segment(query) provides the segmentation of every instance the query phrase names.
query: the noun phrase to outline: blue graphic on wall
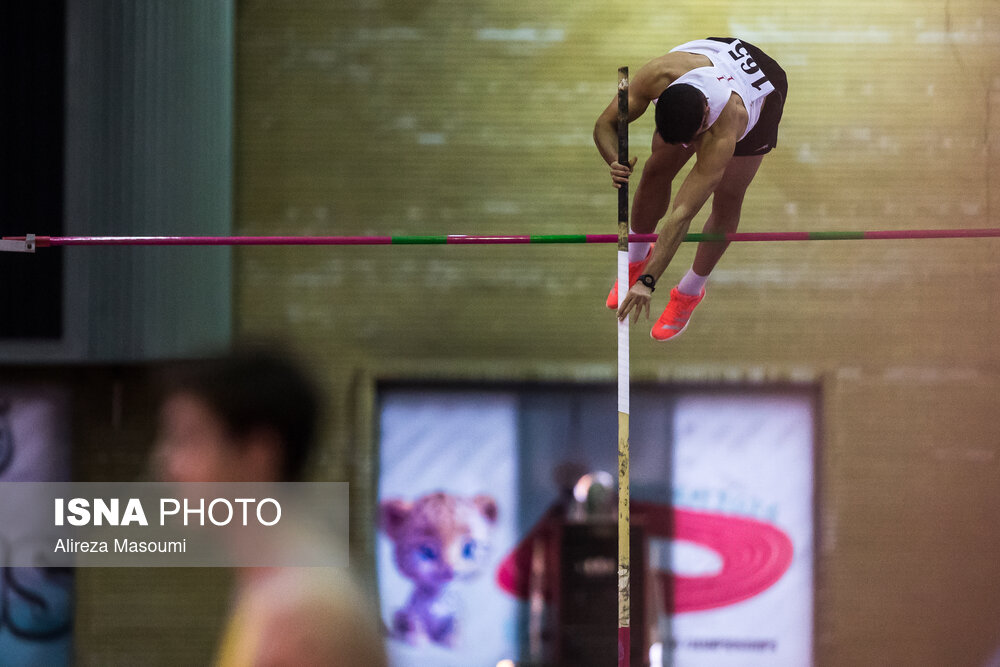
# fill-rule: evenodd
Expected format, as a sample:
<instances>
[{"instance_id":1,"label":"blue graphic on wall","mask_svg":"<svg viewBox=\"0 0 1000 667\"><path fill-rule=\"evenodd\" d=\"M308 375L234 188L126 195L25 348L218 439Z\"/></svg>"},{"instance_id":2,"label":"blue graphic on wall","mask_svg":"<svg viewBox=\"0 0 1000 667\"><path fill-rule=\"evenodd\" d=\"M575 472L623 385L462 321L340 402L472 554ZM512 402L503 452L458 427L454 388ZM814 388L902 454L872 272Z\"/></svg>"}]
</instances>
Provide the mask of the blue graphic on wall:
<instances>
[{"instance_id":1,"label":"blue graphic on wall","mask_svg":"<svg viewBox=\"0 0 1000 667\"><path fill-rule=\"evenodd\" d=\"M4 665L70 665L72 657L73 573L70 568L16 568L3 566L11 560L11 549L20 548L0 538L0 662ZM69 450L66 434L68 430L68 403L61 391L49 391L0 389L0 482L25 481L56 481L67 479Z\"/></svg>"},{"instance_id":2,"label":"blue graphic on wall","mask_svg":"<svg viewBox=\"0 0 1000 667\"><path fill-rule=\"evenodd\" d=\"M68 636L72 626L72 571L68 568L2 568L0 579L0 628L24 642L46 642Z\"/></svg>"}]
</instances>

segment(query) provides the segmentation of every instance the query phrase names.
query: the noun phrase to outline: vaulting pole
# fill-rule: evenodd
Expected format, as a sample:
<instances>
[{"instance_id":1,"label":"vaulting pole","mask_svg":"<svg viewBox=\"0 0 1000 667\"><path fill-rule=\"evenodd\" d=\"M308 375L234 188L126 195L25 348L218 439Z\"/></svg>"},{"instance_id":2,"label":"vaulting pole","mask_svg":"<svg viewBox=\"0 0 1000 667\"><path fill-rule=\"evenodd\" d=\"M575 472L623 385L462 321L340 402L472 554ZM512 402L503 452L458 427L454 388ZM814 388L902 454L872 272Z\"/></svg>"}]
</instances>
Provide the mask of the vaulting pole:
<instances>
[{"instance_id":1,"label":"vaulting pole","mask_svg":"<svg viewBox=\"0 0 1000 667\"><path fill-rule=\"evenodd\" d=\"M618 613L618 667L630 667L630 508L629 493L630 473L629 430L629 317L618 321ZM628 249L629 243L628 184L624 183L618 190L618 302L619 308L628 291ZM621 67L618 72L618 163L628 165L628 67Z\"/></svg>"}]
</instances>

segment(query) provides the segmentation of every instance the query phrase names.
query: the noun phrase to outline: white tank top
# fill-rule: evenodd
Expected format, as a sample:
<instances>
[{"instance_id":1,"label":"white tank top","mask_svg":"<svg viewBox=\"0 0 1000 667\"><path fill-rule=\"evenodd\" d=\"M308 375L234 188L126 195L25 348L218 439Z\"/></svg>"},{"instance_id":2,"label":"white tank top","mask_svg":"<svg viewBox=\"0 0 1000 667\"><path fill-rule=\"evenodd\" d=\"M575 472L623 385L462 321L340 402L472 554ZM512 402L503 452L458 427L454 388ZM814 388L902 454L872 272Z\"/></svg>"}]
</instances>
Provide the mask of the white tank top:
<instances>
[{"instance_id":1,"label":"white tank top","mask_svg":"<svg viewBox=\"0 0 1000 667\"><path fill-rule=\"evenodd\" d=\"M740 96L748 113L747 126L740 139L746 136L758 122L765 97L775 88L739 40L729 43L710 40L696 40L675 47L670 51L700 54L710 58L712 67L700 67L689 71L669 85L689 84L701 91L707 98L709 107L708 126L712 125L718 118L733 92Z\"/></svg>"}]
</instances>

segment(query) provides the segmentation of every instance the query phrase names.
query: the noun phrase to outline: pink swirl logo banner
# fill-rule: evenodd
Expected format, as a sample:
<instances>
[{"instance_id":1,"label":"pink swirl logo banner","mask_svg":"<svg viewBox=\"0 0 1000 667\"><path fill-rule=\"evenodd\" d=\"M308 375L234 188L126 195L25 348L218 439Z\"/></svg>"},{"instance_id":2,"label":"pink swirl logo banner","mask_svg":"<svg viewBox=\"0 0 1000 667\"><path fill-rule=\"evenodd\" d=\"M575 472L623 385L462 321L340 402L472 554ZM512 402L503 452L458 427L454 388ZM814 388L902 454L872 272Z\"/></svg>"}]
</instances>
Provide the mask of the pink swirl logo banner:
<instances>
[{"instance_id":1,"label":"pink swirl logo banner","mask_svg":"<svg viewBox=\"0 0 1000 667\"><path fill-rule=\"evenodd\" d=\"M723 563L718 572L703 576L684 576L661 570L653 572L661 585L664 607L676 614L717 609L750 599L768 590L781 579L792 563L794 552L792 541L785 532L773 524L747 517L675 508L661 504L633 502L631 514L634 522L641 522L651 539L669 539L686 542L709 549L719 555ZM504 558L497 570L496 580L501 589L519 598L527 599L532 546L536 539L546 540L553 535L556 519L550 515L539 522L518 546Z\"/></svg>"},{"instance_id":2,"label":"pink swirl logo banner","mask_svg":"<svg viewBox=\"0 0 1000 667\"><path fill-rule=\"evenodd\" d=\"M675 613L701 611L728 606L757 596L778 582L791 565L794 553L792 542L786 533L774 525L751 518L680 509L649 505L649 512L641 512L650 537L670 538L708 548L720 555L723 565L717 573L705 576L684 576L662 571L656 572L664 592L664 607ZM635 502L633 512L641 511Z\"/></svg>"}]
</instances>

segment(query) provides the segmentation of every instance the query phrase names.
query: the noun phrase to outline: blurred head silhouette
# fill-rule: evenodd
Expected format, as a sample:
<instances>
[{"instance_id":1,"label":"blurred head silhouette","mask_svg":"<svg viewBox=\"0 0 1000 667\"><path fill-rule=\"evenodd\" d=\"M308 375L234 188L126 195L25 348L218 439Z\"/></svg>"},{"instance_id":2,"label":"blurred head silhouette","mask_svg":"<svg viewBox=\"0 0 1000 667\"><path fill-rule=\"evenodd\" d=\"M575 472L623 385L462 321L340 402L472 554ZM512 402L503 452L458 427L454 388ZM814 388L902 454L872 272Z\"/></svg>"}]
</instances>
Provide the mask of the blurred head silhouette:
<instances>
[{"instance_id":1,"label":"blurred head silhouette","mask_svg":"<svg viewBox=\"0 0 1000 667\"><path fill-rule=\"evenodd\" d=\"M318 419L320 401L318 392L313 383L290 357L274 348L252 347L214 358L180 364L169 371L166 378L155 457L162 477L175 482L220 482L293 481L300 478L312 447Z\"/></svg>"}]
</instances>

